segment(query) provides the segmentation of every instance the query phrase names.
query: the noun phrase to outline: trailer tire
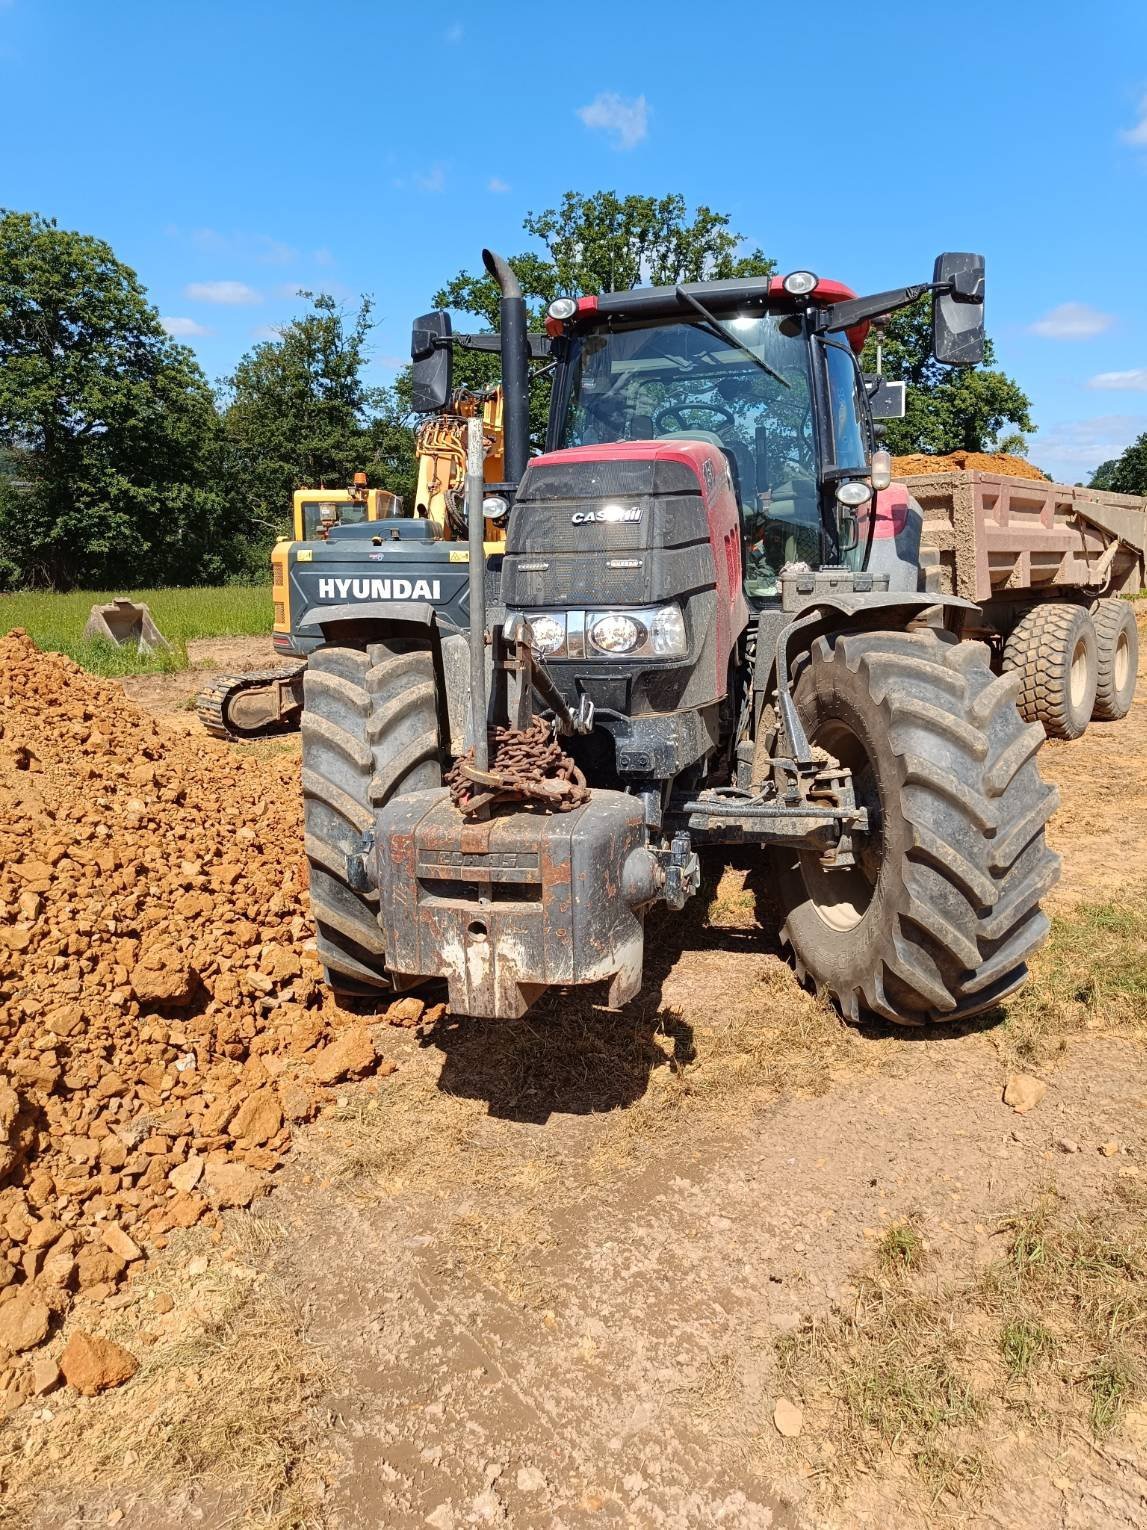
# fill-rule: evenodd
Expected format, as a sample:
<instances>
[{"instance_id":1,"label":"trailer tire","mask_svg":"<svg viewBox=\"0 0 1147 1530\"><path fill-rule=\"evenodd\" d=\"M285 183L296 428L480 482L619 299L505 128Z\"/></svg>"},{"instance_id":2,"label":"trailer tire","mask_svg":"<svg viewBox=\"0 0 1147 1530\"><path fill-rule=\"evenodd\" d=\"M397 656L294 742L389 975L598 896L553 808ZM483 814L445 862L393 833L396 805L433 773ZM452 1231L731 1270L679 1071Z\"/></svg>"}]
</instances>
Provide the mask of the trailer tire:
<instances>
[{"instance_id":1,"label":"trailer tire","mask_svg":"<svg viewBox=\"0 0 1147 1530\"><path fill-rule=\"evenodd\" d=\"M317 949L329 985L340 998L374 997L391 987L385 969L385 939L378 920L378 894L352 885L347 860L374 826L376 812L395 796L442 784L442 761L433 655L429 645L400 639L359 646L327 646L314 651L306 669L301 730L305 840Z\"/></svg>"},{"instance_id":2,"label":"trailer tire","mask_svg":"<svg viewBox=\"0 0 1147 1530\"><path fill-rule=\"evenodd\" d=\"M1099 674L1098 670L1096 632L1091 616L1085 606L1064 602L1051 602L1033 607L1022 616L1006 640L1001 668L1019 673L1022 682L1016 705L1025 721L1041 723L1049 737L1071 741L1083 734L1092 716Z\"/></svg>"},{"instance_id":3,"label":"trailer tire","mask_svg":"<svg viewBox=\"0 0 1147 1530\"><path fill-rule=\"evenodd\" d=\"M799 976L830 996L853 1022L867 1012L904 1025L956 1020L991 1008L1025 980L1028 958L1050 928L1039 904L1058 876L1058 858L1045 845L1044 825L1058 803L1058 793L1041 780L1034 758L1044 738L1039 726L1023 724L1015 706L1019 677L992 675L985 646L930 631L845 634L819 638L795 668L794 700L812 742L852 769L857 802L870 810L870 833L855 838L857 865L850 869L824 869L817 851L777 852L779 890L785 919L781 935L791 948Z\"/></svg>"},{"instance_id":4,"label":"trailer tire","mask_svg":"<svg viewBox=\"0 0 1147 1530\"><path fill-rule=\"evenodd\" d=\"M1097 687L1092 717L1097 720L1112 721L1127 716L1134 698L1138 663L1138 632L1133 610L1127 602L1117 597L1099 600L1091 613L1096 635L1097 653Z\"/></svg>"}]
</instances>

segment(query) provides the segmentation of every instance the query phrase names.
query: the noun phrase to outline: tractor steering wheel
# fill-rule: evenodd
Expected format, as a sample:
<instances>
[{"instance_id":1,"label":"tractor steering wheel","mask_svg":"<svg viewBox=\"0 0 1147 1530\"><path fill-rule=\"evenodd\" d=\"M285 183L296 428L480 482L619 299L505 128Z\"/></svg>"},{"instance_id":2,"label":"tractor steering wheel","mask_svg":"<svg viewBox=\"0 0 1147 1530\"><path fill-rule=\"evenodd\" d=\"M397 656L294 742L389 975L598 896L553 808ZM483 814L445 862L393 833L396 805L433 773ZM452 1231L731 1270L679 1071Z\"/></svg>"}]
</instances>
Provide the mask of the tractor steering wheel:
<instances>
[{"instance_id":1,"label":"tractor steering wheel","mask_svg":"<svg viewBox=\"0 0 1147 1530\"><path fill-rule=\"evenodd\" d=\"M671 428L679 432L687 432L690 428L683 423L682 414L704 411L718 416L720 425L731 427L735 424L735 417L730 410L721 405L707 402L699 402L663 407L653 418L654 429L661 434L666 421L670 422Z\"/></svg>"}]
</instances>

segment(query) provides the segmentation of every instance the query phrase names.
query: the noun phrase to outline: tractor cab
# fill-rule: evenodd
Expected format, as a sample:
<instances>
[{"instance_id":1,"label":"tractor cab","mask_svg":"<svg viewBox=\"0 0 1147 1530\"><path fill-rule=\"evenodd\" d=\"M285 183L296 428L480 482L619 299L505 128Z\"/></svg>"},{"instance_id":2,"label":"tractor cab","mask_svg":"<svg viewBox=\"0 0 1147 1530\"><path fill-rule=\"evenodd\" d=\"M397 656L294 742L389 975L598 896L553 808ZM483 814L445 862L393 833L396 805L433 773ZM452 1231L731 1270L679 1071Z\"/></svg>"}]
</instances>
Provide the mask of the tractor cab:
<instances>
[{"instance_id":1,"label":"tractor cab","mask_svg":"<svg viewBox=\"0 0 1147 1530\"><path fill-rule=\"evenodd\" d=\"M826 333L819 325L829 305L853 299L850 289L801 272L791 277L700 283L556 302L549 325L558 359L548 450L618 442L701 440L721 450L740 513L744 545L744 589L752 604L778 598L781 569L860 566L857 509L872 496L872 454L876 448L868 396L857 359L868 325L857 325L848 333Z\"/></svg>"}]
</instances>

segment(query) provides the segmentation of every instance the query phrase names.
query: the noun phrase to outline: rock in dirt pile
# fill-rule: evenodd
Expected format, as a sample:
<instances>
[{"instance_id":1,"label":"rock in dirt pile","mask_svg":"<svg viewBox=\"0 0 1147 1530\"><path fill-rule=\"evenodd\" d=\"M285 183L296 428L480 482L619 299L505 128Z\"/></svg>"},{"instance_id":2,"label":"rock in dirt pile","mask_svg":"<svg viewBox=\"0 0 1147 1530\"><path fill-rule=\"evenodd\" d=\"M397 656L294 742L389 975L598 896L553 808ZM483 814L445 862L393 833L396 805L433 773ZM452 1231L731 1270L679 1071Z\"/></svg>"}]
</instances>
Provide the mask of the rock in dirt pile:
<instances>
[{"instance_id":1,"label":"rock in dirt pile","mask_svg":"<svg viewBox=\"0 0 1147 1530\"><path fill-rule=\"evenodd\" d=\"M258 1198L288 1146L292 1126L314 1114L325 1088L376 1069L376 1047L364 1022L331 1005L310 950L295 766L289 759L258 760L166 733L110 686L16 632L0 640L0 1411L55 1383L57 1350L66 1378L88 1393L100 1390L92 1359L103 1342L87 1332L130 1271L170 1234ZM113 1358L115 1380L127 1379L135 1362Z\"/></svg>"},{"instance_id":2,"label":"rock in dirt pile","mask_svg":"<svg viewBox=\"0 0 1147 1530\"><path fill-rule=\"evenodd\" d=\"M892 457L893 477L898 480L910 476L948 473L954 471L976 471L1007 476L1047 481L1046 475L1023 458L1005 454L994 454L959 450L947 455L914 454Z\"/></svg>"}]
</instances>

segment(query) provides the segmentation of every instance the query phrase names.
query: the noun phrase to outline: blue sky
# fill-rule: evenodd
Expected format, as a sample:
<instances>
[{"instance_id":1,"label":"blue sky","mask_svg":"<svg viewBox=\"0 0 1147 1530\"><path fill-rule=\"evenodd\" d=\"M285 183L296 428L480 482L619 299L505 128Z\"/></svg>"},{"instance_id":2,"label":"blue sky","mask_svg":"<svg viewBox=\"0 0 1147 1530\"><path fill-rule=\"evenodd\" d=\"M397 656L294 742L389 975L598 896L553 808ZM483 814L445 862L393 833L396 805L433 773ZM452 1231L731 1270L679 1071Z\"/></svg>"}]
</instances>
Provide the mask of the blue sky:
<instances>
[{"instance_id":1,"label":"blue sky","mask_svg":"<svg viewBox=\"0 0 1147 1530\"><path fill-rule=\"evenodd\" d=\"M511 254L523 246L522 214L553 205L565 189L681 194L732 214L734 227L788 268L807 267L867 291L927 278L941 249L982 249L988 258L988 323L1003 365L1029 391L1040 428L1030 455L1054 475L1076 480L1147 427L1147 5L1141 0L1094 0L1089 7L1015 0L798 6L584 1L574 10L513 2L461 9L331 0L324 4L156 0L0 0L0 205L39 212L110 241L215 380L256 340L297 311L299 286L377 299L374 372L385 381L408 348L409 322L439 285L490 245Z\"/></svg>"}]
</instances>

